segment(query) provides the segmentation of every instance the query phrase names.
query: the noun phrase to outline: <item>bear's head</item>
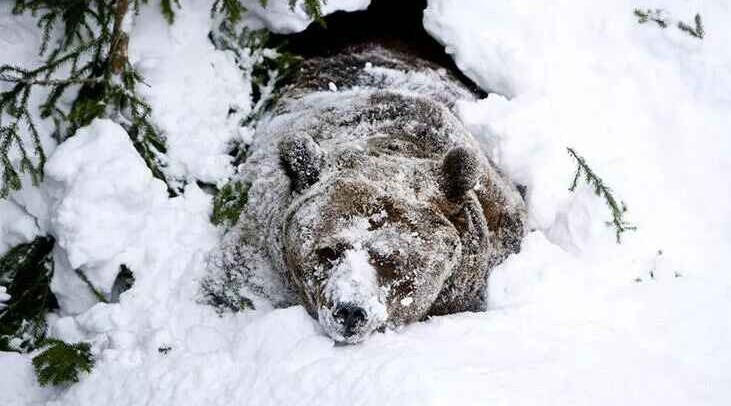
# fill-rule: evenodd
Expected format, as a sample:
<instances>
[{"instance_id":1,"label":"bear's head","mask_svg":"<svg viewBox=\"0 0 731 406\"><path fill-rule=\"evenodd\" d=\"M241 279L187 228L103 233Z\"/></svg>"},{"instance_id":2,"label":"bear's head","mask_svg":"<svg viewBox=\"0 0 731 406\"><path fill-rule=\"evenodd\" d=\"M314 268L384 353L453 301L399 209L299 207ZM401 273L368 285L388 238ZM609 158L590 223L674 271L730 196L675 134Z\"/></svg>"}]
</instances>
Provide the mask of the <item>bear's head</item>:
<instances>
[{"instance_id":1,"label":"bear's head","mask_svg":"<svg viewBox=\"0 0 731 406\"><path fill-rule=\"evenodd\" d=\"M389 325L396 326L423 319L441 291L445 281L461 263L462 242L460 233L448 217L445 208L474 186L478 178L479 162L468 149L457 147L438 159L404 160L372 153L361 148L342 148L327 158L310 136L286 139L280 146L280 157L294 193L294 198L285 216L283 227L283 253L290 279L310 314L317 319L326 333L338 342L355 343L364 339L373 331Z\"/></svg>"}]
</instances>

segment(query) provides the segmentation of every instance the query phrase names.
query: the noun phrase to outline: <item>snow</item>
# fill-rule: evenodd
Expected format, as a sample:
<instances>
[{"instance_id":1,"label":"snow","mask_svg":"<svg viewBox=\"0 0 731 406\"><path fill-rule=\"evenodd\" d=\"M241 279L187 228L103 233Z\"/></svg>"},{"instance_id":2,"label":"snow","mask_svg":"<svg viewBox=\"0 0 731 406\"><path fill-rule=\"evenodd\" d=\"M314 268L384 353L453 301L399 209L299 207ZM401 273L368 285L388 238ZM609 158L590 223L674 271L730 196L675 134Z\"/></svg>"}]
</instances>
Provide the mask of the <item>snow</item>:
<instances>
[{"instance_id":1,"label":"snow","mask_svg":"<svg viewBox=\"0 0 731 406\"><path fill-rule=\"evenodd\" d=\"M272 32L284 34L300 32L306 29L314 20L306 14L304 6L304 0L296 0L294 11L290 6L290 0L267 0L265 8L260 0L245 0L240 3L249 11L244 16L244 21L246 25L254 28L266 28ZM339 11L343 11L350 12L364 9L368 7L370 0L329 0L322 3L322 14L327 15Z\"/></svg>"},{"instance_id":2,"label":"snow","mask_svg":"<svg viewBox=\"0 0 731 406\"><path fill-rule=\"evenodd\" d=\"M662 7L675 19L689 22L696 11L702 14L707 35L701 42L670 26L663 31L651 23L639 25L632 13L636 2L429 0L424 26L444 45L462 71L492 93L486 99L459 104L462 118L514 180L526 185L533 232L524 239L522 251L493 272L489 289L490 311L439 317L375 335L357 346L335 346L301 306L217 316L213 309L196 302L206 254L219 243L220 231L209 224L210 200L192 181L180 197L168 198L163 185L146 170L121 127L100 119L60 146L50 159L48 180L38 189L29 187L0 203L0 251L49 231L57 238L55 291L63 298L60 315L49 316L52 335L72 341L90 340L98 360L93 372L69 388L41 389L35 382L28 354L0 353L0 403L10 405L240 404L263 405L298 404L604 404L725 405L731 401L731 318L731 281L725 272L731 262L731 184L731 141L727 138L731 104L730 10L724 1L647 0L640 7ZM175 26L168 29L156 14L146 8L132 24L131 56L151 86L146 92L170 141L171 168L180 176L216 182L230 175L224 145L234 136L225 114L232 103L246 104L248 84L235 78L234 62L206 44L208 5L185 0ZM586 187L567 192L575 166L565 147L575 147L629 206L628 218L639 227L616 245L605 205ZM9 15L10 5L0 5L0 59L33 65L38 38L33 18ZM93 304L87 286L79 282L71 266L81 266L92 281L104 290L122 262L135 272L136 284L114 304ZM261 16L253 0L251 19L283 33L300 30L309 23L302 13L282 19L284 1L269 0L272 13ZM326 10L362 8L367 2L328 1Z\"/></svg>"},{"instance_id":3,"label":"snow","mask_svg":"<svg viewBox=\"0 0 731 406\"><path fill-rule=\"evenodd\" d=\"M0 352L0 364L3 368L2 377L0 380L0 402L4 405L22 405L45 402L51 391L47 389L42 389L37 386L35 375L33 371L30 359L20 354L9 352Z\"/></svg>"},{"instance_id":4,"label":"snow","mask_svg":"<svg viewBox=\"0 0 731 406\"><path fill-rule=\"evenodd\" d=\"M168 203L166 187L162 181L153 178L122 127L112 121L96 119L88 126L77 131L76 135L60 145L46 165L47 189L52 203L50 208L52 212L51 231L57 242L56 248L63 250L66 265L55 269L52 285L59 294L64 310L74 313L86 310L86 303L73 303L81 299L74 289L68 292L60 286L79 286L79 278L73 270L81 269L96 288L103 292L109 292L119 270L120 261L109 259L121 257L139 239L148 223L148 215L154 215L154 207Z\"/></svg>"},{"instance_id":5,"label":"snow","mask_svg":"<svg viewBox=\"0 0 731 406\"><path fill-rule=\"evenodd\" d=\"M7 290L5 286L0 286L0 310L1 310L7 307L6 303L10 300L12 296L8 294L7 295Z\"/></svg>"},{"instance_id":6,"label":"snow","mask_svg":"<svg viewBox=\"0 0 731 406\"><path fill-rule=\"evenodd\" d=\"M247 82L230 54L215 49L207 36L213 25L208 14L210 3L206 1L182 1L180 9L176 9L176 23L169 27L155 4L144 7L139 16L133 19L130 37L130 60L143 76L148 86L140 89L154 111L154 121L163 130L167 148L166 174L173 178L185 181L196 180L215 184L229 177L234 172L228 152L229 143L237 139L240 115L229 115L229 109L234 108L244 115L251 110L251 84Z\"/></svg>"},{"instance_id":7,"label":"snow","mask_svg":"<svg viewBox=\"0 0 731 406\"><path fill-rule=\"evenodd\" d=\"M3 215L0 218L0 255L15 245L28 242L40 232L32 216L25 212L21 206L11 200L0 200L0 213Z\"/></svg>"}]
</instances>

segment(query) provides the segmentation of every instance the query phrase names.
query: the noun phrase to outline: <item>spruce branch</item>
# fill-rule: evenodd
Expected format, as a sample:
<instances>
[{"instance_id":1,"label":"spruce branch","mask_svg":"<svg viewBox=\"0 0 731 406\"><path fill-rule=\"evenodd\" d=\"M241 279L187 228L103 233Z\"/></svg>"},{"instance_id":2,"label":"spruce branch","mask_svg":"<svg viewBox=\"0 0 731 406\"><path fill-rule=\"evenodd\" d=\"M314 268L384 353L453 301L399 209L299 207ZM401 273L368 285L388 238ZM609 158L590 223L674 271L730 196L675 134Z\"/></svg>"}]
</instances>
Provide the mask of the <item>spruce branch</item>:
<instances>
[{"instance_id":1,"label":"spruce branch","mask_svg":"<svg viewBox=\"0 0 731 406\"><path fill-rule=\"evenodd\" d=\"M322 5L325 4L326 0L304 0L304 4L303 4L306 14L322 25L325 25L324 19L322 17ZM289 0L289 4L291 9L295 8L297 0Z\"/></svg>"},{"instance_id":2,"label":"spruce branch","mask_svg":"<svg viewBox=\"0 0 731 406\"><path fill-rule=\"evenodd\" d=\"M45 157L30 101L30 94L38 88L47 88L47 95L37 108L41 118L51 118L55 128L53 133L59 143L96 118L109 118L123 126L129 135L136 149L155 176L168 183L163 171L160 157L165 151L164 139L160 130L151 122L151 108L137 92L139 85L144 85L143 78L127 60L129 36L123 30L124 18L130 13L130 0L16 0L14 13L30 12L38 16L38 25L44 35L39 54L46 55L45 63L33 70L10 65L0 66L0 81L13 85L7 90L0 93L0 166L3 174L0 186L0 198L6 197L10 191L21 188L21 173L29 173L35 185L42 179ZM161 0L162 10L171 10L176 0ZM66 94L74 100L69 107L59 103ZM131 0L135 13L145 0ZM15 164L9 157L12 150L21 155ZM63 28L61 36L54 40L53 34L57 27ZM169 186L170 195L177 192Z\"/></svg>"},{"instance_id":3,"label":"spruce branch","mask_svg":"<svg viewBox=\"0 0 731 406\"><path fill-rule=\"evenodd\" d=\"M48 339L44 341L45 349L33 358L32 362L38 381L42 386L67 384L78 382L80 373L85 372L90 372L94 366L95 360L91 353L91 347L89 343L82 342L73 344L69 344L57 339Z\"/></svg>"},{"instance_id":4,"label":"spruce branch","mask_svg":"<svg viewBox=\"0 0 731 406\"><path fill-rule=\"evenodd\" d=\"M230 52L243 75L252 85L251 95L253 106L249 109L242 111L239 106L230 106L231 118L239 121L240 126L249 128L278 98L278 90L283 82L300 64L301 58L293 54L281 51L281 45L270 44L270 38L266 30L251 30L243 24L224 19L217 28L209 33L209 39L217 49ZM230 154L234 157L234 165L243 162L246 154L246 147L241 140L235 140L231 146Z\"/></svg>"},{"instance_id":5,"label":"spruce branch","mask_svg":"<svg viewBox=\"0 0 731 406\"><path fill-rule=\"evenodd\" d=\"M83 84L98 84L102 82L102 78L89 78L67 79L29 79L14 77L8 75L0 74L0 81L12 83L18 83L28 85L53 86Z\"/></svg>"},{"instance_id":6,"label":"spruce branch","mask_svg":"<svg viewBox=\"0 0 731 406\"><path fill-rule=\"evenodd\" d=\"M246 9L238 0L215 0L212 5L210 13L212 20L218 14L223 14L229 23L235 23L239 21ZM263 7L266 7L267 0L259 0Z\"/></svg>"},{"instance_id":7,"label":"spruce branch","mask_svg":"<svg viewBox=\"0 0 731 406\"><path fill-rule=\"evenodd\" d=\"M18 245L12 248L0 258L0 286L4 286L10 298L0 310L0 351L8 351L27 352L33 350L38 342L45 337L46 330L45 313L56 307L56 300L49 287L53 272L53 262L51 258L51 252L55 241L49 237L38 237L32 242Z\"/></svg>"},{"instance_id":8,"label":"spruce branch","mask_svg":"<svg viewBox=\"0 0 731 406\"><path fill-rule=\"evenodd\" d=\"M293 54L281 51L281 46L269 45L269 36L266 30L251 30L245 26L224 20L217 29L212 31L209 35L209 39L217 49L231 52L239 68L252 83L252 97L254 105L249 113L241 119L241 125L248 125L259 117L277 98L276 91L282 83L300 64L301 58Z\"/></svg>"},{"instance_id":9,"label":"spruce branch","mask_svg":"<svg viewBox=\"0 0 731 406\"><path fill-rule=\"evenodd\" d=\"M567 148L568 153L577 161L577 168L575 173L569 190L573 193L576 189L579 181L583 173L586 183L594 188L594 193L604 199L611 213L613 219L606 224L615 227L617 243L621 243L621 234L627 231L633 231L638 228L624 219L624 214L628 211L625 203L621 201L618 203L611 190L597 174L589 167L584 158L571 148Z\"/></svg>"}]
</instances>

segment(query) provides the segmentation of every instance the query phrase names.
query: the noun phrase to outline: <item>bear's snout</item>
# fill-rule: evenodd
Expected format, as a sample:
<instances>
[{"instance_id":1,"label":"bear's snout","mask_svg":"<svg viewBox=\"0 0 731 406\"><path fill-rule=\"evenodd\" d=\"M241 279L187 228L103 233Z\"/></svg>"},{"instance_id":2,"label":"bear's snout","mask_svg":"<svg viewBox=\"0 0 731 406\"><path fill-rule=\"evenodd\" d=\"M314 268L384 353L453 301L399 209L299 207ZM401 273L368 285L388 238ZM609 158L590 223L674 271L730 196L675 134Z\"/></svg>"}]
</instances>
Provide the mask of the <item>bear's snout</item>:
<instances>
[{"instance_id":1,"label":"bear's snout","mask_svg":"<svg viewBox=\"0 0 731 406\"><path fill-rule=\"evenodd\" d=\"M342 332L344 337L348 338L352 337L360 332L362 328L366 325L368 317L365 309L359 306L349 303L343 303L336 305L333 316L334 321L341 325Z\"/></svg>"},{"instance_id":2,"label":"bear's snout","mask_svg":"<svg viewBox=\"0 0 731 406\"><path fill-rule=\"evenodd\" d=\"M370 264L367 251L362 248L360 243L354 242L351 248L342 253L341 257L335 259L326 283L322 288L317 312L319 321L325 332L337 342L352 344L362 341L375 330L383 325L387 317L384 292L378 283L376 271Z\"/></svg>"}]
</instances>

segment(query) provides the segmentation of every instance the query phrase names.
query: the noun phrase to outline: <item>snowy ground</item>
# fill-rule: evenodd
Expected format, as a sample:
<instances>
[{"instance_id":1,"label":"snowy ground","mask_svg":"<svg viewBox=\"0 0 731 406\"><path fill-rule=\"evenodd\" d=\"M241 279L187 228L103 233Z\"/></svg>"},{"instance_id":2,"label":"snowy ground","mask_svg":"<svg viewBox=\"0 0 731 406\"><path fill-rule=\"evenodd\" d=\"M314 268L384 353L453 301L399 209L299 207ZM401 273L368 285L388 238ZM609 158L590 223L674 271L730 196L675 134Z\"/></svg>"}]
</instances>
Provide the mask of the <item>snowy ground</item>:
<instances>
[{"instance_id":1,"label":"snowy ground","mask_svg":"<svg viewBox=\"0 0 731 406\"><path fill-rule=\"evenodd\" d=\"M0 404L107 405L242 404L604 404L731 404L731 278L726 274L731 261L731 142L727 132L731 122L731 10L724 0L662 0L597 2L532 0L528 1L430 0L424 23L428 31L444 45L462 70L484 88L497 92L478 102L461 104L462 117L513 178L527 186L532 231L520 252L492 274L489 312L441 317L375 336L359 346L335 346L301 307L217 316L212 309L195 303L204 255L217 243L221 233L209 223L210 198L192 184L181 197L169 199L162 183L152 178L120 127L100 119L54 150L47 168L47 180L40 189L28 189L0 203L0 252L41 232L57 237L55 290L62 304L61 315L51 316L52 334L69 341L92 340L98 360L93 372L70 388L42 389L36 384L28 356L0 353ZM151 85L148 96L171 145L169 158L178 175L215 183L231 175L224 143L236 136L234 124L225 119L230 106L248 107L249 84L239 78L232 58L208 44L208 4L186 0L175 26L169 28L153 9L143 12L132 29L131 56ZM629 206L628 218L640 228L616 244L605 205L587 186L568 192L575 165L565 150L570 146L579 152ZM0 62L35 64L38 34L30 17L10 16L8 2L0 5ZM97 286L108 289L111 273L123 262L135 272L136 284L115 304L97 304L71 270L81 266ZM702 15L707 37L700 41L671 26L663 30L651 23L639 25L632 11L636 8L663 8L671 19L690 22L697 11ZM276 20L278 31L299 31L307 23L302 16ZM329 0L331 7L358 8L366 2ZM273 24L266 13L252 20Z\"/></svg>"}]
</instances>

